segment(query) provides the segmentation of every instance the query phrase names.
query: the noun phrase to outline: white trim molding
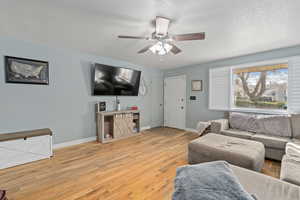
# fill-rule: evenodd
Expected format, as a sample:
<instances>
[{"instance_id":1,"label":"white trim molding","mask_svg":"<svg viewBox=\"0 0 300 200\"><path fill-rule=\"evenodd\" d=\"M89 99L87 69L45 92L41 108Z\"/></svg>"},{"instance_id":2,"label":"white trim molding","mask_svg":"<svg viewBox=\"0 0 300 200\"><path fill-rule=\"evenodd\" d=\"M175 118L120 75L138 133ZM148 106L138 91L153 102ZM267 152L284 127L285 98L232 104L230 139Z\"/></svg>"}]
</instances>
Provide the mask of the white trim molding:
<instances>
[{"instance_id":1,"label":"white trim molding","mask_svg":"<svg viewBox=\"0 0 300 200\"><path fill-rule=\"evenodd\" d=\"M258 66L272 65L277 64L288 63L291 58L292 57L284 57L286 58L274 59L261 61L257 62L253 62L241 64L239 65L228 66L226 67L230 67L232 69L240 68L255 67L255 66L260 67Z\"/></svg>"},{"instance_id":2,"label":"white trim molding","mask_svg":"<svg viewBox=\"0 0 300 200\"><path fill-rule=\"evenodd\" d=\"M139 131L144 131L152 128L150 127L152 126L144 126L146 127L141 127L141 130Z\"/></svg>"},{"instance_id":3,"label":"white trim molding","mask_svg":"<svg viewBox=\"0 0 300 200\"><path fill-rule=\"evenodd\" d=\"M81 139L75 140L70 141L56 144L53 145L53 149L58 149L71 146L80 144L89 142L94 141L98 140L97 139L97 138L95 135L94 137L90 137ZM146 130L151 129L151 126L144 126L146 127L141 127L141 131L145 131Z\"/></svg>"},{"instance_id":4,"label":"white trim molding","mask_svg":"<svg viewBox=\"0 0 300 200\"><path fill-rule=\"evenodd\" d=\"M53 149L58 149L71 146L75 145L89 142L94 141L96 141L97 137L95 136L93 137L91 137L80 139L67 142L59 143L60 144L55 144L53 145Z\"/></svg>"},{"instance_id":5,"label":"white trim molding","mask_svg":"<svg viewBox=\"0 0 300 200\"><path fill-rule=\"evenodd\" d=\"M198 133L199 132L195 129L191 128L186 128L183 130L190 132Z\"/></svg>"}]
</instances>

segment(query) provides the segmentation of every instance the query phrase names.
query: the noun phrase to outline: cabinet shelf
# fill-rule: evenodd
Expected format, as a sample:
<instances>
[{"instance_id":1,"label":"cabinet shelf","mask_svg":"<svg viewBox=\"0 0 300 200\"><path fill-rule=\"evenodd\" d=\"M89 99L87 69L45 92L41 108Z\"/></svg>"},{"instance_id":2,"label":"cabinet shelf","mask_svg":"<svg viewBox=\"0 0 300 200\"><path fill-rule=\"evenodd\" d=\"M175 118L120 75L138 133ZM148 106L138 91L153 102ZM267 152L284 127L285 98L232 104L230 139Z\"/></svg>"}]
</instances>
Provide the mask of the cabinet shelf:
<instances>
[{"instance_id":1,"label":"cabinet shelf","mask_svg":"<svg viewBox=\"0 0 300 200\"><path fill-rule=\"evenodd\" d=\"M116 111L102 112L98 112L96 113L97 119L97 131L98 141L103 143L112 142L117 140L126 138L140 134L140 112L137 110L125 110L123 111Z\"/></svg>"}]
</instances>

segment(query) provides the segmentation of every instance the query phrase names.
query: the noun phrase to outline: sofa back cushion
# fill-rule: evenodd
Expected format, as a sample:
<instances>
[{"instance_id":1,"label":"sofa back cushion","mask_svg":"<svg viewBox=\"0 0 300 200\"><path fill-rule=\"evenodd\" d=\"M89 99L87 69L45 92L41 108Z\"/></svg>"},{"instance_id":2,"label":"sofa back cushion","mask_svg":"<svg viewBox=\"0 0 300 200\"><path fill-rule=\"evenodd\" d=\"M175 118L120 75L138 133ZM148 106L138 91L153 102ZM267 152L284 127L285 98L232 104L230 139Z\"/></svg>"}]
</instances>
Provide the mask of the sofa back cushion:
<instances>
[{"instance_id":1,"label":"sofa back cushion","mask_svg":"<svg viewBox=\"0 0 300 200\"><path fill-rule=\"evenodd\" d=\"M286 137L292 137L292 129L291 124L290 117L285 115L257 115L258 132L257 133L273 136Z\"/></svg>"},{"instance_id":2,"label":"sofa back cushion","mask_svg":"<svg viewBox=\"0 0 300 200\"><path fill-rule=\"evenodd\" d=\"M300 139L300 114L295 114L291 115L291 121L292 133L292 137L296 139Z\"/></svg>"},{"instance_id":3,"label":"sofa back cushion","mask_svg":"<svg viewBox=\"0 0 300 200\"><path fill-rule=\"evenodd\" d=\"M237 129L245 131L254 132L255 134L258 130L258 126L256 120L256 116L253 114L241 113L235 112L231 112L229 115L229 120L230 128Z\"/></svg>"}]
</instances>

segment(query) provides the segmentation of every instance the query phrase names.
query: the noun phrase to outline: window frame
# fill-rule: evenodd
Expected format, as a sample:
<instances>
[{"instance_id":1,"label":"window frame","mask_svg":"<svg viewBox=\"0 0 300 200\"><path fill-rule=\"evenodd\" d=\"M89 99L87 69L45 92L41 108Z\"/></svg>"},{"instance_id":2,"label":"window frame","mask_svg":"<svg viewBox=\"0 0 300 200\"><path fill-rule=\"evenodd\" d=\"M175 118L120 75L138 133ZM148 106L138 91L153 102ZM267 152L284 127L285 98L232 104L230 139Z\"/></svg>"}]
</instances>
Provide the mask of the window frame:
<instances>
[{"instance_id":1,"label":"window frame","mask_svg":"<svg viewBox=\"0 0 300 200\"><path fill-rule=\"evenodd\" d=\"M265 61L259 62L249 63L238 65L232 66L230 69L230 88L229 103L230 101L229 109L230 111L243 112L257 113L270 114L288 114L288 108L287 110L273 109L267 109L253 108L249 108L235 107L234 102L234 81L233 70L239 68L257 67L267 65L273 65L285 63L288 64L288 70L289 68L289 59L287 58L283 58L281 59L276 59ZM289 109L289 92L287 92L287 105ZM288 86L289 84L289 75L288 77Z\"/></svg>"}]
</instances>

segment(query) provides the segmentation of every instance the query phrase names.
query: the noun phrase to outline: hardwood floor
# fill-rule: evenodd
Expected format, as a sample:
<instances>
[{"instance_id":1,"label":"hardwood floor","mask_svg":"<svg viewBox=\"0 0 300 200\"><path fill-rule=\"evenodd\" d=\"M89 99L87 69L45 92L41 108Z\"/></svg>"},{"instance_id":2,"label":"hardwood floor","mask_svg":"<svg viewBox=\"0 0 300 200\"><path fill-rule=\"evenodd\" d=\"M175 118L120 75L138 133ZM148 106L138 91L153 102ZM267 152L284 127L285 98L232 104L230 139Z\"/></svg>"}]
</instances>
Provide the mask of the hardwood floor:
<instances>
[{"instance_id":1,"label":"hardwood floor","mask_svg":"<svg viewBox=\"0 0 300 200\"><path fill-rule=\"evenodd\" d=\"M197 138L197 134L178 130L166 128L158 128L143 132L142 135L108 144L101 144L94 142L87 143L62 149L56 150L52 159L40 161L4 170L0 170L0 188L8 190L8 196L9 200L95 200L113 199L120 200L135 199L140 200L145 199L158 200L170 199L173 191L173 180L175 176L176 167L187 164L186 158L187 150L187 145L190 140ZM263 171L265 174L278 177L280 170L280 163L272 161L266 161Z\"/></svg>"}]
</instances>

